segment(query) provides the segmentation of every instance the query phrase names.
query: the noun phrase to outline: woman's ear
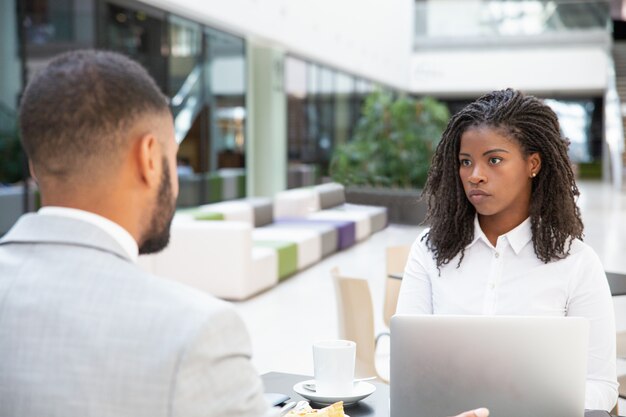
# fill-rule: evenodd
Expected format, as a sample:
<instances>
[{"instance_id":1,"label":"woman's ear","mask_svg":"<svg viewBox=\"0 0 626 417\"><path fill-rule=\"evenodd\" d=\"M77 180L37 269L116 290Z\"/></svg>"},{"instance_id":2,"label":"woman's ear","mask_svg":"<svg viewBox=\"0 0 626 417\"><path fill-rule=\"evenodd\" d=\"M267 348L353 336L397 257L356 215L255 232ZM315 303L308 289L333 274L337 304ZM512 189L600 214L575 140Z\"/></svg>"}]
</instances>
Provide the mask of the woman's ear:
<instances>
[{"instance_id":1,"label":"woman's ear","mask_svg":"<svg viewBox=\"0 0 626 417\"><path fill-rule=\"evenodd\" d=\"M531 177L535 177L540 172L541 168L541 158L540 153L536 152L531 154L528 158L529 176Z\"/></svg>"}]
</instances>

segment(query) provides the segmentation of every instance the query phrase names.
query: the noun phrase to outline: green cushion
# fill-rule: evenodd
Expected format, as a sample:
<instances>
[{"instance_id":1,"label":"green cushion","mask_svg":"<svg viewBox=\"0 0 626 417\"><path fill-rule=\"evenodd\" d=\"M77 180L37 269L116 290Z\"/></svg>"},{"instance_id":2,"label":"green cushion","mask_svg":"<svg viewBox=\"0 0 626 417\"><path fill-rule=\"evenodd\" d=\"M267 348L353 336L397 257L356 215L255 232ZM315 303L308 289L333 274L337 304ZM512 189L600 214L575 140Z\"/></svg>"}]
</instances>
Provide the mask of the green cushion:
<instances>
[{"instance_id":1,"label":"green cushion","mask_svg":"<svg viewBox=\"0 0 626 417\"><path fill-rule=\"evenodd\" d=\"M254 240L254 245L257 246L268 247L276 250L278 262L278 275L279 281L283 280L297 271L297 263L298 259L297 252L297 246L294 242L280 241L260 241Z\"/></svg>"},{"instance_id":2,"label":"green cushion","mask_svg":"<svg viewBox=\"0 0 626 417\"><path fill-rule=\"evenodd\" d=\"M237 192L238 198L244 198L246 195L246 175L242 175L237 177Z\"/></svg>"},{"instance_id":3,"label":"green cushion","mask_svg":"<svg viewBox=\"0 0 626 417\"><path fill-rule=\"evenodd\" d=\"M224 220L224 216L222 213L216 212L197 212L192 214L195 220L206 221L211 221Z\"/></svg>"},{"instance_id":4,"label":"green cushion","mask_svg":"<svg viewBox=\"0 0 626 417\"><path fill-rule=\"evenodd\" d=\"M184 214L192 216L195 220L199 220L203 221L208 220L224 220L224 216L223 213L217 212L205 211L201 210L196 207L191 208L187 208L179 209L176 212L179 214Z\"/></svg>"},{"instance_id":5,"label":"green cushion","mask_svg":"<svg viewBox=\"0 0 626 417\"><path fill-rule=\"evenodd\" d=\"M206 178L207 193L206 196L208 198L208 202L211 203L218 202L223 200L222 186L223 180L218 174L212 173Z\"/></svg>"}]
</instances>

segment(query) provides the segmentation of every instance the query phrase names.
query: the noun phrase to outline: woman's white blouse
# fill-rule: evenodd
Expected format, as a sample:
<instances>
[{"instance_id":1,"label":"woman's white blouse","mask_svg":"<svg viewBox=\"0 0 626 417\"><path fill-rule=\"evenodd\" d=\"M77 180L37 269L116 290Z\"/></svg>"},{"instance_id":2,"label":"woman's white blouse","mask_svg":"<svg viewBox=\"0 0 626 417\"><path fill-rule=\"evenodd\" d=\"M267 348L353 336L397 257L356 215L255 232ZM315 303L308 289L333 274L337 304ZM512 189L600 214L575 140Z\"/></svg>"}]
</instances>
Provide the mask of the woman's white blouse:
<instances>
[{"instance_id":1,"label":"woman's white blouse","mask_svg":"<svg viewBox=\"0 0 626 417\"><path fill-rule=\"evenodd\" d=\"M575 240L572 245L570 255L564 259L544 264L534 252L529 218L511 231L499 237L494 247L483 233L476 218L474 224L475 232L473 241L466 247L463 260L458 268L460 254L438 270L433 256L422 239L427 230L413 243L403 278L396 313L409 314L504 315L573 316L587 318L590 322L590 334L585 406L589 409L611 410L617 401L616 352L614 313L611 296L603 266L593 250L580 240Z\"/></svg>"}]
</instances>

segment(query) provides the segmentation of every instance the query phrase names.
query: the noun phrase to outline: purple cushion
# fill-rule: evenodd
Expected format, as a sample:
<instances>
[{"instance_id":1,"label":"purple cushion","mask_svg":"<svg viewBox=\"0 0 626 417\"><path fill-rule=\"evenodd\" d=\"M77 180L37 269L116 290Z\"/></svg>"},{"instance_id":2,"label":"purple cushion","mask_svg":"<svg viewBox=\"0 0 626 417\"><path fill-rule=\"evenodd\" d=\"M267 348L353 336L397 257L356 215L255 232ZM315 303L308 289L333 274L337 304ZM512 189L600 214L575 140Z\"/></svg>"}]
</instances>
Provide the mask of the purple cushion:
<instances>
[{"instance_id":1,"label":"purple cushion","mask_svg":"<svg viewBox=\"0 0 626 417\"><path fill-rule=\"evenodd\" d=\"M356 233L355 222L351 221L337 220L319 220L296 218L281 218L277 219L276 218L274 223L281 224L300 224L304 225L309 224L321 224L334 226L337 231L337 249L341 250L351 246L356 242Z\"/></svg>"}]
</instances>

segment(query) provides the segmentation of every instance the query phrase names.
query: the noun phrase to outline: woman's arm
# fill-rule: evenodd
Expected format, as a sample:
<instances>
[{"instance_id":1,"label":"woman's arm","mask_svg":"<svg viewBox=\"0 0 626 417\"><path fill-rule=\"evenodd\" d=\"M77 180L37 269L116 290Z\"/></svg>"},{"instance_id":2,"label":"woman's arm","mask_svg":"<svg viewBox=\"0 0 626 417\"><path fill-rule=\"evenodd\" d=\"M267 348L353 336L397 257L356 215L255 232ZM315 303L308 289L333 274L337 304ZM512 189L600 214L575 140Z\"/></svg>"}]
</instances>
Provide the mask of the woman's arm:
<instances>
[{"instance_id":1,"label":"woman's arm","mask_svg":"<svg viewBox=\"0 0 626 417\"><path fill-rule=\"evenodd\" d=\"M618 388L616 373L616 333L613 303L603 266L592 248L586 247L577 266L577 271L571 271L572 275L567 311L567 316L583 317L588 319L590 324L585 407L589 409L600 409L610 411L614 406L617 400Z\"/></svg>"},{"instance_id":2,"label":"woman's arm","mask_svg":"<svg viewBox=\"0 0 626 417\"><path fill-rule=\"evenodd\" d=\"M432 289L429 275L427 274L429 264L432 264L432 258L424 243L421 240L423 233L417 239L412 246L403 276L396 312L399 314L433 314L432 297Z\"/></svg>"}]
</instances>

